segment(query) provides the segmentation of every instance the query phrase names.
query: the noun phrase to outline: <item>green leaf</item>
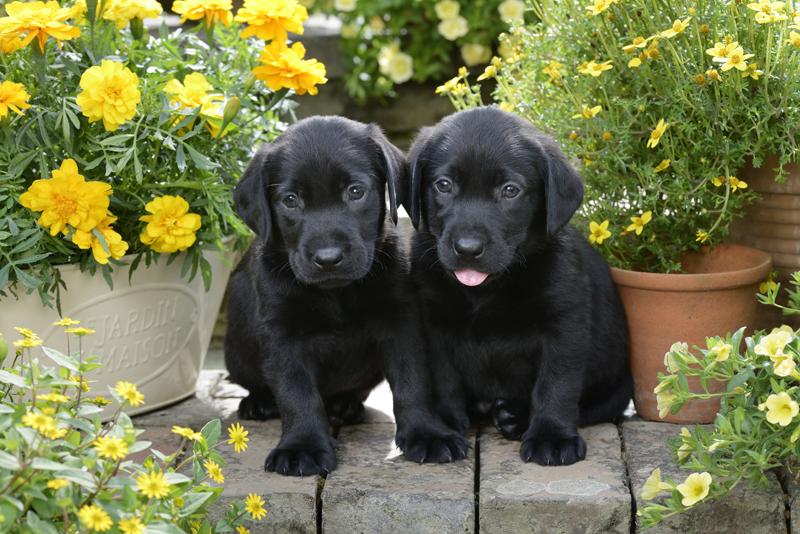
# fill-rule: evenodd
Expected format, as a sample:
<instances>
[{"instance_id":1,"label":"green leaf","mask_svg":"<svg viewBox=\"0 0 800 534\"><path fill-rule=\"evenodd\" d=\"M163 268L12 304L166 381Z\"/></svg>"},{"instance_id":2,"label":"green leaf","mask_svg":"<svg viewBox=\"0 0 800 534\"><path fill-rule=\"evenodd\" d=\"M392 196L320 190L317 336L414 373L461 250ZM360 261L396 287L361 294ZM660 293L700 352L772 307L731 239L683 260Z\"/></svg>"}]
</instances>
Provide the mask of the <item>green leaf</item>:
<instances>
[{"instance_id":1,"label":"green leaf","mask_svg":"<svg viewBox=\"0 0 800 534\"><path fill-rule=\"evenodd\" d=\"M182 173L186 167L186 163L184 150L182 142L178 147L176 153L176 164Z\"/></svg>"},{"instance_id":2,"label":"green leaf","mask_svg":"<svg viewBox=\"0 0 800 534\"><path fill-rule=\"evenodd\" d=\"M15 266L14 267L14 271L17 276L18 280L24 285L30 288L36 288L41 285L41 281L27 274Z\"/></svg>"},{"instance_id":3,"label":"green leaf","mask_svg":"<svg viewBox=\"0 0 800 534\"><path fill-rule=\"evenodd\" d=\"M745 382L754 376L754 372L749 370L744 372L734 375L728 383L726 389L728 391L732 391L738 387L742 386Z\"/></svg>"},{"instance_id":4,"label":"green leaf","mask_svg":"<svg viewBox=\"0 0 800 534\"><path fill-rule=\"evenodd\" d=\"M43 347L43 351L55 362L59 365L77 373L79 371L77 365L68 357L53 349L47 347Z\"/></svg>"},{"instance_id":5,"label":"green leaf","mask_svg":"<svg viewBox=\"0 0 800 534\"><path fill-rule=\"evenodd\" d=\"M17 458L6 451L0 450L0 468L12 470L16 470L21 468L21 464Z\"/></svg>"},{"instance_id":6,"label":"green leaf","mask_svg":"<svg viewBox=\"0 0 800 534\"><path fill-rule=\"evenodd\" d=\"M159 521L150 522L147 526L147 534L185 534L185 532L173 522Z\"/></svg>"},{"instance_id":7,"label":"green leaf","mask_svg":"<svg viewBox=\"0 0 800 534\"><path fill-rule=\"evenodd\" d=\"M212 447L216 445L218 441L221 434L221 423L219 419L215 419L206 424L201 431L201 433L206 439L208 447Z\"/></svg>"},{"instance_id":8,"label":"green leaf","mask_svg":"<svg viewBox=\"0 0 800 534\"><path fill-rule=\"evenodd\" d=\"M0 383L12 384L23 389L30 388L30 385L28 381L17 375L4 370L0 370Z\"/></svg>"},{"instance_id":9,"label":"green leaf","mask_svg":"<svg viewBox=\"0 0 800 534\"><path fill-rule=\"evenodd\" d=\"M0 269L0 291L4 288L7 282L9 277L9 273L12 266L12 263L8 263Z\"/></svg>"},{"instance_id":10,"label":"green leaf","mask_svg":"<svg viewBox=\"0 0 800 534\"><path fill-rule=\"evenodd\" d=\"M205 291L210 291L212 273L211 266L201 253L200 258L200 267L205 289Z\"/></svg>"},{"instance_id":11,"label":"green leaf","mask_svg":"<svg viewBox=\"0 0 800 534\"><path fill-rule=\"evenodd\" d=\"M104 264L102 267L102 274L109 287L109 288L113 290L113 281L111 277L111 268L108 264Z\"/></svg>"},{"instance_id":12,"label":"green leaf","mask_svg":"<svg viewBox=\"0 0 800 534\"><path fill-rule=\"evenodd\" d=\"M199 168L203 170L209 170L220 166L217 163L213 162L205 156L199 152L190 145L186 144L185 146L190 155L192 159Z\"/></svg>"},{"instance_id":13,"label":"green leaf","mask_svg":"<svg viewBox=\"0 0 800 534\"><path fill-rule=\"evenodd\" d=\"M180 517L187 517L190 515L202 506L214 496L214 494L209 492L204 492L200 493L188 494L184 497L184 504L178 511Z\"/></svg>"},{"instance_id":14,"label":"green leaf","mask_svg":"<svg viewBox=\"0 0 800 534\"><path fill-rule=\"evenodd\" d=\"M37 457L32 460L31 465L34 469L53 471L58 471L64 469L65 465L62 463L58 462L42 457Z\"/></svg>"},{"instance_id":15,"label":"green leaf","mask_svg":"<svg viewBox=\"0 0 800 534\"><path fill-rule=\"evenodd\" d=\"M107 138L100 142L100 146L117 146L121 145L126 144L125 141L134 137L134 134L119 134Z\"/></svg>"},{"instance_id":16,"label":"green leaf","mask_svg":"<svg viewBox=\"0 0 800 534\"><path fill-rule=\"evenodd\" d=\"M103 249L106 254L111 255L111 253L109 249L108 244L105 238L101 232L96 228L92 229L93 235L97 238ZM113 289L113 285L111 288Z\"/></svg>"}]
</instances>

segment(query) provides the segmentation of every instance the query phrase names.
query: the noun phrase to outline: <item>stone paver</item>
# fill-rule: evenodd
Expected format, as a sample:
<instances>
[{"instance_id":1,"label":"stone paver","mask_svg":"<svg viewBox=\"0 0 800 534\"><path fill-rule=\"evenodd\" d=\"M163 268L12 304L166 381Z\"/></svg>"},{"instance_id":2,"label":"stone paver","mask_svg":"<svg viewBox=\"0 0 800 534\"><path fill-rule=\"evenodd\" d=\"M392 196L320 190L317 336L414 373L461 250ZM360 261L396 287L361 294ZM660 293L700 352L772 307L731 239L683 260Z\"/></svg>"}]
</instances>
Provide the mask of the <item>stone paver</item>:
<instances>
[{"instance_id":1,"label":"stone paver","mask_svg":"<svg viewBox=\"0 0 800 534\"><path fill-rule=\"evenodd\" d=\"M473 533L475 528L474 499L475 456L473 447L466 459L447 464L419 464L406 460L394 445L395 425L376 423L343 428L339 431L337 457L339 465L327 478L322 493L322 534L438 534ZM474 433L470 437L474 444Z\"/></svg>"},{"instance_id":2,"label":"stone paver","mask_svg":"<svg viewBox=\"0 0 800 534\"><path fill-rule=\"evenodd\" d=\"M747 489L747 483L742 483L723 499L704 503L693 509L668 518L646 532L650 534L679 533L774 534L787 532L785 514L784 495L775 475L771 473L767 476L774 483L772 487L754 492ZM641 495L645 482L655 468L661 468L662 477L667 475L680 482L696 471L679 468L674 462L665 439L679 436L681 425L630 420L623 423L623 436L630 475L637 506L643 506Z\"/></svg>"},{"instance_id":3,"label":"stone paver","mask_svg":"<svg viewBox=\"0 0 800 534\"><path fill-rule=\"evenodd\" d=\"M521 461L519 453L521 442L504 439L494 427L482 428L480 438L480 493L479 510L481 534L548 533L546 534L601 532L628 533L630 529L631 509L631 498L626 482L625 467L621 457L621 444L616 426L609 424L579 429L587 444L587 455L585 460L569 466L547 467Z\"/></svg>"}]
</instances>

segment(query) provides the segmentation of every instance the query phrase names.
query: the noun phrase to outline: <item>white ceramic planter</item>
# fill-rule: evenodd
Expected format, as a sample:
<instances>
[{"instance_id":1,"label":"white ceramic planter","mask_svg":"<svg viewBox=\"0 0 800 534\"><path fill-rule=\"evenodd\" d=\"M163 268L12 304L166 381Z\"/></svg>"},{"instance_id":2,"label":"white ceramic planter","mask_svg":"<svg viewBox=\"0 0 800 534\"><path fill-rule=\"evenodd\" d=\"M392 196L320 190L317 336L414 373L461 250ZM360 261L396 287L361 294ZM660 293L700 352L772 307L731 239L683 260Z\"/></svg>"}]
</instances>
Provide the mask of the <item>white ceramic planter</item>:
<instances>
[{"instance_id":1,"label":"white ceramic planter","mask_svg":"<svg viewBox=\"0 0 800 534\"><path fill-rule=\"evenodd\" d=\"M104 366L88 374L92 389L89 395L109 397L107 385L113 386L119 381L133 382L145 396L145 405L124 410L129 414L141 413L173 403L194 393L198 376L202 366L231 271L214 252L203 251L204 256L211 265L213 274L210 290L206 293L200 273L189 284L188 277L180 278L183 256L167 265L168 255L160 256L158 264L145 268L143 260L128 283L129 267L115 267L112 275L114 290L110 290L100 272L94 276L80 270L78 265L68 265L58 268L68 288L60 294L63 316L82 321L80 325L95 330L95 334L83 337L83 356L96 355ZM52 324L61 319L55 309L43 307L37 291L29 295L17 291L18 300L6 290L9 297L0 301L0 330L10 344L19 337L13 327L29 328L44 340L44 345L66 353L66 335L63 327ZM46 365L54 364L37 346L31 353ZM77 352L77 337L71 336L71 351ZM126 256L122 260L130 263L135 256ZM226 258L233 263L234 255L231 251Z\"/></svg>"}]
</instances>

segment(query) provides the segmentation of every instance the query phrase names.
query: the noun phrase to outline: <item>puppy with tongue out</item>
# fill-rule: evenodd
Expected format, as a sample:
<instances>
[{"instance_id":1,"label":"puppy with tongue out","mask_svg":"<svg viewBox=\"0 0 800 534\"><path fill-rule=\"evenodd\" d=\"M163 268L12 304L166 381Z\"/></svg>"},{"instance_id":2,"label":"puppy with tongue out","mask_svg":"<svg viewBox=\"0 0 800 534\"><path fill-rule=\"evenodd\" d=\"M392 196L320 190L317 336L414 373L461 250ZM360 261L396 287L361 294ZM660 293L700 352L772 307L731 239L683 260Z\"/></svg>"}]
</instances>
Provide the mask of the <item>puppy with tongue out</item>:
<instances>
[{"instance_id":1,"label":"puppy with tongue out","mask_svg":"<svg viewBox=\"0 0 800 534\"><path fill-rule=\"evenodd\" d=\"M632 395L632 381L627 362L627 321L607 264L583 235L568 223L583 200L583 181L555 142L523 119L493 106L454 113L433 127L421 129L410 150L411 186L404 205L416 230L412 240L411 269L423 315L436 409L446 424L464 433L472 419L489 418L503 437L522 440L521 459L545 465L567 465L585 458L586 444L576 428L611 421L623 413Z\"/></svg>"}]
</instances>

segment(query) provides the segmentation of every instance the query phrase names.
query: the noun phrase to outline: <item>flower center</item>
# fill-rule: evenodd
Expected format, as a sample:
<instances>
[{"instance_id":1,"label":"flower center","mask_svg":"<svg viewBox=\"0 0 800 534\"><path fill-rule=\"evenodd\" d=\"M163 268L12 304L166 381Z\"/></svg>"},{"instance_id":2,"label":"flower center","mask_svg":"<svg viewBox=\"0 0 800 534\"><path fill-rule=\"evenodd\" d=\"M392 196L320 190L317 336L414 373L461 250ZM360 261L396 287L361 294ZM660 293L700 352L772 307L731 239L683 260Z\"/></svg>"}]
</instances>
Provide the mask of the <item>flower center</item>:
<instances>
[{"instance_id":1,"label":"flower center","mask_svg":"<svg viewBox=\"0 0 800 534\"><path fill-rule=\"evenodd\" d=\"M120 101L120 87L117 85L107 85L105 92L105 102L111 104L115 104Z\"/></svg>"},{"instance_id":2,"label":"flower center","mask_svg":"<svg viewBox=\"0 0 800 534\"><path fill-rule=\"evenodd\" d=\"M658 130L654 130L651 135L652 139L659 139L661 136L662 135L660 131Z\"/></svg>"},{"instance_id":3,"label":"flower center","mask_svg":"<svg viewBox=\"0 0 800 534\"><path fill-rule=\"evenodd\" d=\"M77 196L75 191L67 189L63 189L61 193L55 193L55 210L61 218L66 219L70 217L77 210L78 204Z\"/></svg>"}]
</instances>

